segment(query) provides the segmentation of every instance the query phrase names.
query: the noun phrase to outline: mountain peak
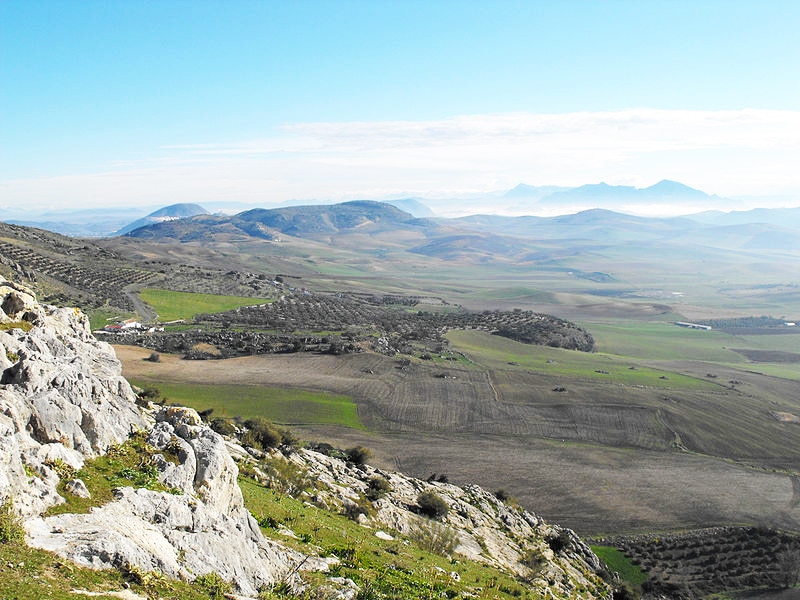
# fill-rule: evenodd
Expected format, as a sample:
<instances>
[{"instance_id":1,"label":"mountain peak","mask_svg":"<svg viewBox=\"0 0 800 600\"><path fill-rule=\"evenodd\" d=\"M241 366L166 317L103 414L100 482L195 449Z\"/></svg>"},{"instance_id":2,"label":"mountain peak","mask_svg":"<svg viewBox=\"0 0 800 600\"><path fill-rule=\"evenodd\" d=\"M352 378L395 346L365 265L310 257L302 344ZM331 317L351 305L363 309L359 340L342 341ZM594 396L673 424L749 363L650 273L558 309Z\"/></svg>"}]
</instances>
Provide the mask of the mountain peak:
<instances>
[{"instance_id":1,"label":"mountain peak","mask_svg":"<svg viewBox=\"0 0 800 600\"><path fill-rule=\"evenodd\" d=\"M210 213L200 205L191 203L177 203L159 209L140 219L136 220L115 232L113 236L119 236L127 234L139 228L171 220L186 218L199 215L206 215Z\"/></svg>"},{"instance_id":2,"label":"mountain peak","mask_svg":"<svg viewBox=\"0 0 800 600\"><path fill-rule=\"evenodd\" d=\"M640 190L651 195L664 196L699 197L709 197L706 193L688 186L679 182L664 179L660 181L652 186Z\"/></svg>"}]
</instances>

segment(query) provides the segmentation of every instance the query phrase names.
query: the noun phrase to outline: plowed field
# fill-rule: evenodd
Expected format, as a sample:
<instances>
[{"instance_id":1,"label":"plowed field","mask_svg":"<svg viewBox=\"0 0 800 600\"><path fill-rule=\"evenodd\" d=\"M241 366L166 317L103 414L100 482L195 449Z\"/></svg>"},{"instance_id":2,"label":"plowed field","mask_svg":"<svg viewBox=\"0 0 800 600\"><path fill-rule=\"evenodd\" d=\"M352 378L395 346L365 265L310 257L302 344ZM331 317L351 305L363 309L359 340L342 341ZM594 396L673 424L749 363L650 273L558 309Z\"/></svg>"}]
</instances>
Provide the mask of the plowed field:
<instances>
[{"instance_id":1,"label":"plowed field","mask_svg":"<svg viewBox=\"0 0 800 600\"><path fill-rule=\"evenodd\" d=\"M778 422L763 406L772 403L800 415L800 402L786 381L752 374L735 386L726 383L733 372L718 371L725 384L699 380L702 386L655 387L624 385L605 380L602 374L578 377L537 372L525 365L499 363L490 368L473 363L417 361L405 366L395 359L371 353L335 356L304 353L248 357L224 360L190 361L163 354L159 363L144 361L150 352L141 348L117 346L126 377L140 381L282 387L338 394L352 398L366 431L340 426L300 422L301 436L347 447L361 443L373 450L376 463L421 477L443 472L455 483L476 482L490 489L504 488L531 510L586 534L760 522L797 528L798 509L790 508L793 486L778 464L767 469L759 455L791 468L800 463L799 425ZM750 392L769 379L764 391L772 401L756 398Z\"/></svg>"}]
</instances>

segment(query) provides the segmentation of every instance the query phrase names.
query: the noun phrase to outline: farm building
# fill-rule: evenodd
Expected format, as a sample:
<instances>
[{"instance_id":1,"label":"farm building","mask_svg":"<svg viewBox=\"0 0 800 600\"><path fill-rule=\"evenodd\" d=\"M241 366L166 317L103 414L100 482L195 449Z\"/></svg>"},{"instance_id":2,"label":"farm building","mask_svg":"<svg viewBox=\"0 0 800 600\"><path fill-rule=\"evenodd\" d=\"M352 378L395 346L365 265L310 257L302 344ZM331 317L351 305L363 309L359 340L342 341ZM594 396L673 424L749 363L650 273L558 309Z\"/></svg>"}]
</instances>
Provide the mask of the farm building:
<instances>
[{"instance_id":1,"label":"farm building","mask_svg":"<svg viewBox=\"0 0 800 600\"><path fill-rule=\"evenodd\" d=\"M674 323L676 326L687 328L705 330L711 330L712 328L711 326L687 322L681 322L679 321Z\"/></svg>"}]
</instances>

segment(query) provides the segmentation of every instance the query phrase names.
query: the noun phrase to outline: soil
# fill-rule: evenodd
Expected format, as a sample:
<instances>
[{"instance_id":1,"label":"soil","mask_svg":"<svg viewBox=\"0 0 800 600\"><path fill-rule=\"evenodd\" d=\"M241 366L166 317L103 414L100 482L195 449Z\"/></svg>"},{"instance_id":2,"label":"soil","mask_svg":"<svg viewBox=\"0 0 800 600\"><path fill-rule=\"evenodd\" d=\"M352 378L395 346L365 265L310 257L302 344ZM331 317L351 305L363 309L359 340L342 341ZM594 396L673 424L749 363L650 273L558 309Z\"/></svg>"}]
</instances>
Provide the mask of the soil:
<instances>
[{"instance_id":1,"label":"soil","mask_svg":"<svg viewBox=\"0 0 800 600\"><path fill-rule=\"evenodd\" d=\"M566 439L542 439L522 429L520 434L501 426L503 406L496 402L483 372L453 369L455 380L435 376L443 371L439 366L414 364L415 370L406 372L393 359L370 353L337 357L309 353L244 357L224 360L186 361L176 356L162 354L160 363L147 362L150 351L139 347L115 346L126 376L138 380L276 385L348 394L357 401L360 419L371 429L367 432L327 426L303 427L298 431L304 439L328 442L343 448L361 444L372 449L375 464L424 478L433 473L444 474L455 484L477 483L490 490L503 488L513 495L521 504L549 520L572 528L582 535L675 529L744 523L760 523L800 529L800 509L791 508L792 485L788 475L736 464L729 460L669 450L609 446ZM413 396L423 378L425 385L459 385L440 402ZM485 420L463 421L463 414L482 414Z\"/></svg>"}]
</instances>

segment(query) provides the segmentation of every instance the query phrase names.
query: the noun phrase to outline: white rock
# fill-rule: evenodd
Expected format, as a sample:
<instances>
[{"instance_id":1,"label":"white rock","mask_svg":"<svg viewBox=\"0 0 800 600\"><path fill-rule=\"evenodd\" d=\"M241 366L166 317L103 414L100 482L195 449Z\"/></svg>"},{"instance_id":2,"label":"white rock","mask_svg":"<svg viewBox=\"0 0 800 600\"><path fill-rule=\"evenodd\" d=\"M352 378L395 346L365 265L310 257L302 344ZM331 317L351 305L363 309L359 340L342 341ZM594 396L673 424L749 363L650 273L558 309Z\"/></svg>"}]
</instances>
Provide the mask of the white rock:
<instances>
[{"instance_id":1,"label":"white rock","mask_svg":"<svg viewBox=\"0 0 800 600\"><path fill-rule=\"evenodd\" d=\"M65 484L65 490L69 493L76 496L83 498L91 498L91 494L88 489L85 483L80 479L76 478L71 480Z\"/></svg>"}]
</instances>

